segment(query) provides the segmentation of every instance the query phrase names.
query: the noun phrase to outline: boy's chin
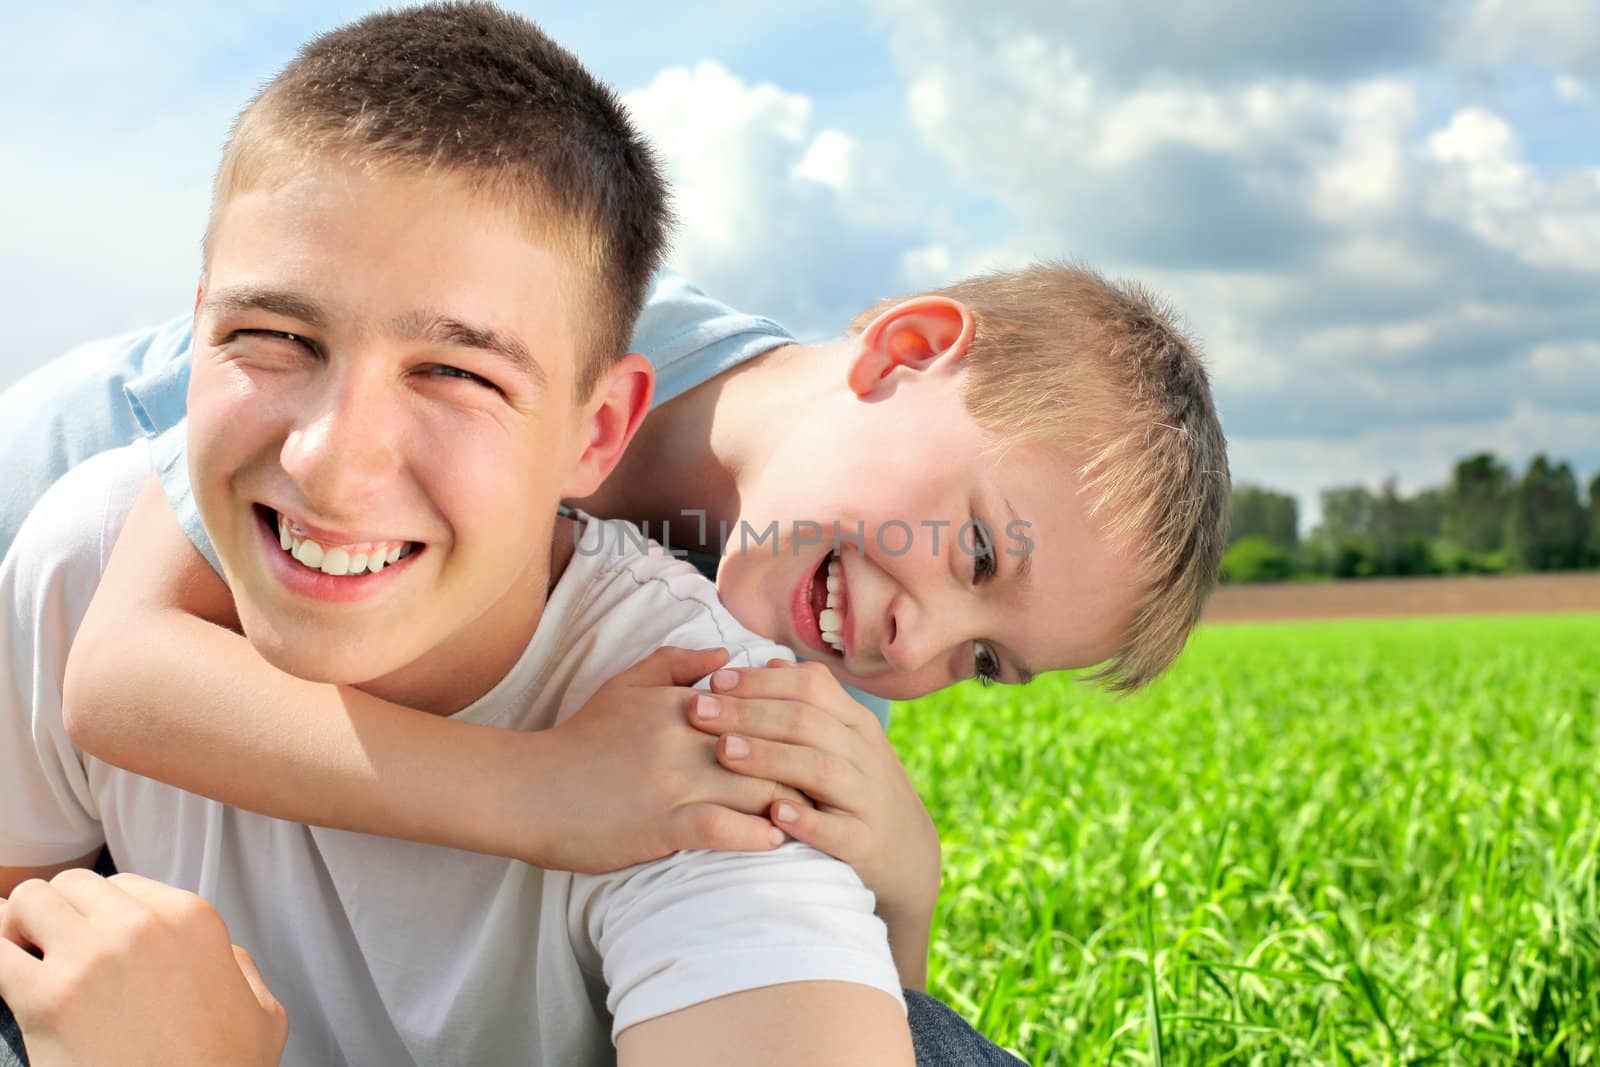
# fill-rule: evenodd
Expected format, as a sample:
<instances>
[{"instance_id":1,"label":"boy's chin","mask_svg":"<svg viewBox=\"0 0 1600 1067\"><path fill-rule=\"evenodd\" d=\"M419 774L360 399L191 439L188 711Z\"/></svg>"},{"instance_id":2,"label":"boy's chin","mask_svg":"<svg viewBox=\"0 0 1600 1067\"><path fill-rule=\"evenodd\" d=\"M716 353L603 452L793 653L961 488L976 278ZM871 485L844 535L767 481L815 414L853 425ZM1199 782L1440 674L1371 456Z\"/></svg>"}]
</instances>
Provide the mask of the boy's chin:
<instances>
[{"instance_id":1,"label":"boy's chin","mask_svg":"<svg viewBox=\"0 0 1600 1067\"><path fill-rule=\"evenodd\" d=\"M377 662L369 655L360 655L364 641L343 642L312 635L281 636L270 627L252 627L247 621L244 626L245 635L261 658L280 672L314 683L353 686L368 682L388 672L386 664Z\"/></svg>"}]
</instances>

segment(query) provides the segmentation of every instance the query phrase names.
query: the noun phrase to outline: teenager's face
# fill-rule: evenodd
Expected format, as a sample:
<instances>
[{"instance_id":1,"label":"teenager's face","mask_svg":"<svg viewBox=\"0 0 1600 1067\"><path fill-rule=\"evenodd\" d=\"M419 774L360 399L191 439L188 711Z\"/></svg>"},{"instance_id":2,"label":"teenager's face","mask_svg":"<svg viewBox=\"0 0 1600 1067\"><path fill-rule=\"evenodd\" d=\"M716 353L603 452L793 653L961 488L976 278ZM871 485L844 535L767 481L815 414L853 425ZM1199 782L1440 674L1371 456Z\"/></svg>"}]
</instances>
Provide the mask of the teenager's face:
<instances>
[{"instance_id":1,"label":"teenager's face","mask_svg":"<svg viewBox=\"0 0 1600 1067\"><path fill-rule=\"evenodd\" d=\"M957 322L941 333L939 314L915 327L935 334L930 350L865 333L851 371L854 386L821 399L769 458L762 477L741 490L742 519L757 533L778 522L778 550L730 528L728 549L717 578L722 600L744 624L827 664L841 680L878 695L905 700L984 673L1015 683L1033 673L1093 665L1112 655L1131 620L1139 591L1127 560L1109 546L1079 493L1072 463L1038 448L1016 448L998 459L987 456L985 435L967 412L960 394L963 347ZM839 650L822 633L830 563L838 567L835 594ZM819 543L805 544L814 531L794 528L796 520L820 523ZM862 541L832 542L835 521L846 536L864 528ZM993 542L985 547L976 527L963 525L975 520L985 523Z\"/></svg>"},{"instance_id":2,"label":"teenager's face","mask_svg":"<svg viewBox=\"0 0 1600 1067\"><path fill-rule=\"evenodd\" d=\"M376 177L329 169L303 172L282 185L246 192L227 203L217 221L197 316L190 396L190 470L200 513L214 541L248 636L269 662L304 678L352 684L454 670L467 685L474 669L526 643L545 600L555 510L585 451L588 423L572 397L582 319L562 256L536 243L499 211L473 201L449 178Z\"/></svg>"}]
</instances>

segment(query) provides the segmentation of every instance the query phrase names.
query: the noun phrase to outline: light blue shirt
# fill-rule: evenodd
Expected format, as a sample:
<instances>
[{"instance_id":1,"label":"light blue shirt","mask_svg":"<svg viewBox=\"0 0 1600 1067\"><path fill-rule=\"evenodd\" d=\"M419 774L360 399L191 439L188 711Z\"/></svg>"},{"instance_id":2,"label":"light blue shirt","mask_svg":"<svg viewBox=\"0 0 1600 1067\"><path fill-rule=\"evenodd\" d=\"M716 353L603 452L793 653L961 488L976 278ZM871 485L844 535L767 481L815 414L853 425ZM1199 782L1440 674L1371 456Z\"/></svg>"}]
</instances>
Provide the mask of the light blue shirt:
<instances>
[{"instance_id":1,"label":"light blue shirt","mask_svg":"<svg viewBox=\"0 0 1600 1067\"><path fill-rule=\"evenodd\" d=\"M184 316L157 327L85 344L40 368L0 394L0 456L4 457L4 476L0 483L0 556L4 556L29 509L55 480L85 458L127 444L141 435L153 438L152 459L175 514L186 533L213 567L221 571L214 547L201 522L189 483L186 453L186 402L192 347L192 316ZM735 311L674 274L662 273L654 279L629 347L649 358L657 371L654 405L661 405L732 367L795 340L772 320ZM853 689L851 694L886 724L888 701Z\"/></svg>"}]
</instances>

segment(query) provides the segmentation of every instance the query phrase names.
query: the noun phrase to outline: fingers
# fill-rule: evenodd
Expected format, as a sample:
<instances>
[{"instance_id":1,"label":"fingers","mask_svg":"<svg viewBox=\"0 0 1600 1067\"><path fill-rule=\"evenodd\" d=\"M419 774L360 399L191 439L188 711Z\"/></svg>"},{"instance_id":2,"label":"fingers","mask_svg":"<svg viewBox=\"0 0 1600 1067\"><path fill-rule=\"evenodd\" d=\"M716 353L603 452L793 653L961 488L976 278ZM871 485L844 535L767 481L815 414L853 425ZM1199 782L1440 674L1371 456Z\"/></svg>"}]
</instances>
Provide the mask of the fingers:
<instances>
[{"instance_id":1,"label":"fingers","mask_svg":"<svg viewBox=\"0 0 1600 1067\"><path fill-rule=\"evenodd\" d=\"M771 813L772 821L789 836L847 863L852 863L867 853L870 847L870 834L867 825L854 816L839 811L823 811L815 808L792 804L788 800L774 803Z\"/></svg>"},{"instance_id":2,"label":"fingers","mask_svg":"<svg viewBox=\"0 0 1600 1067\"><path fill-rule=\"evenodd\" d=\"M877 719L849 695L826 667L819 663L789 664L785 661L771 660L767 667L718 670L712 677L711 688L716 694L729 693L746 698L796 701L809 704L823 710L846 726L857 728L870 722L876 726Z\"/></svg>"},{"instance_id":3,"label":"fingers","mask_svg":"<svg viewBox=\"0 0 1600 1067\"><path fill-rule=\"evenodd\" d=\"M778 782L796 789L823 804L852 809L860 805L866 784L861 770L848 760L828 751L730 734L721 738L717 747L718 760L726 767L739 773Z\"/></svg>"},{"instance_id":4,"label":"fingers","mask_svg":"<svg viewBox=\"0 0 1600 1067\"><path fill-rule=\"evenodd\" d=\"M673 818L673 844L676 849L708 849L720 851L767 851L783 843L784 835L765 815L746 815L716 804L702 803L688 806L678 811Z\"/></svg>"},{"instance_id":5,"label":"fingers","mask_svg":"<svg viewBox=\"0 0 1600 1067\"><path fill-rule=\"evenodd\" d=\"M762 699L703 694L695 697L691 705L690 723L697 728L711 734L737 733L764 739L837 752L853 761L859 761L862 736L825 710L800 701Z\"/></svg>"},{"instance_id":6,"label":"fingers","mask_svg":"<svg viewBox=\"0 0 1600 1067\"><path fill-rule=\"evenodd\" d=\"M52 879L51 884L81 914L94 921L123 922L135 917L141 906L114 882L90 870L78 868L62 872Z\"/></svg>"},{"instance_id":7,"label":"fingers","mask_svg":"<svg viewBox=\"0 0 1600 1067\"><path fill-rule=\"evenodd\" d=\"M270 1014L276 1015L283 1012L282 1006L270 989L261 974L251 954L243 948L235 944L230 947L242 974L262 1008Z\"/></svg>"},{"instance_id":8,"label":"fingers","mask_svg":"<svg viewBox=\"0 0 1600 1067\"><path fill-rule=\"evenodd\" d=\"M706 803L722 806L744 814L764 818L774 801L784 799L808 805L811 801L794 788L759 776L734 771L714 763L710 769L714 776L706 785L696 791L695 803Z\"/></svg>"},{"instance_id":9,"label":"fingers","mask_svg":"<svg viewBox=\"0 0 1600 1067\"><path fill-rule=\"evenodd\" d=\"M52 884L33 878L17 886L0 915L0 938L26 949L37 949L43 953L53 946L66 944L79 933L85 921L84 917Z\"/></svg>"},{"instance_id":10,"label":"fingers","mask_svg":"<svg viewBox=\"0 0 1600 1067\"><path fill-rule=\"evenodd\" d=\"M26 995L38 986L37 975L41 962L24 948L8 940L0 939L0 999L10 1006L14 1013L27 1010Z\"/></svg>"},{"instance_id":11,"label":"fingers","mask_svg":"<svg viewBox=\"0 0 1600 1067\"><path fill-rule=\"evenodd\" d=\"M195 912L212 910L210 905L201 898L189 892L161 882L131 873L117 873L106 880L109 885L146 910L175 919L181 919Z\"/></svg>"},{"instance_id":12,"label":"fingers","mask_svg":"<svg viewBox=\"0 0 1600 1067\"><path fill-rule=\"evenodd\" d=\"M657 686L691 686L716 670L727 661L729 654L726 648L718 647L697 650L668 646L657 649L638 663L613 678L608 684L642 687Z\"/></svg>"},{"instance_id":13,"label":"fingers","mask_svg":"<svg viewBox=\"0 0 1600 1067\"><path fill-rule=\"evenodd\" d=\"M230 944L226 924L220 913L205 899L188 891L138 875L119 873L107 880L110 884L128 896L133 904L146 914L158 917L168 929L181 929L187 939L207 938L217 945Z\"/></svg>"}]
</instances>

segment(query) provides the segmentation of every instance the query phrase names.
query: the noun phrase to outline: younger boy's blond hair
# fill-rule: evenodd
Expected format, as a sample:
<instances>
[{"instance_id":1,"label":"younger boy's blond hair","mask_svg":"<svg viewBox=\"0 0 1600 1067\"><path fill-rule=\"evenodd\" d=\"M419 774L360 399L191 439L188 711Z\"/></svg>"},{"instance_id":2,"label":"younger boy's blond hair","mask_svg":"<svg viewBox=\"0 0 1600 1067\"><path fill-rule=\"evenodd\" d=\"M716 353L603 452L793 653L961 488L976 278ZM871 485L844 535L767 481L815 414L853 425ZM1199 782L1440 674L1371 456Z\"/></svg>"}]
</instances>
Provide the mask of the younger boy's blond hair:
<instances>
[{"instance_id":1,"label":"younger boy's blond hair","mask_svg":"<svg viewBox=\"0 0 1600 1067\"><path fill-rule=\"evenodd\" d=\"M981 275L932 291L968 306L976 321L963 382L965 405L997 451L1024 446L1042 447L1059 454L1075 473L1105 536L1126 555L1143 592L1118 651L1088 678L1116 691L1132 691L1150 682L1174 661L1199 618L1206 597L1215 583L1226 542L1230 488L1225 442L1197 346L1178 326L1171 308L1137 283L1110 281L1080 265L1038 264L1022 270ZM855 319L851 332L858 332L898 299L881 302Z\"/></svg>"}]
</instances>

